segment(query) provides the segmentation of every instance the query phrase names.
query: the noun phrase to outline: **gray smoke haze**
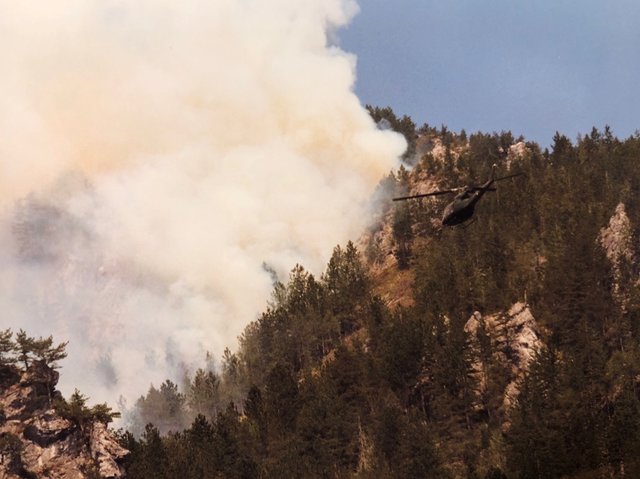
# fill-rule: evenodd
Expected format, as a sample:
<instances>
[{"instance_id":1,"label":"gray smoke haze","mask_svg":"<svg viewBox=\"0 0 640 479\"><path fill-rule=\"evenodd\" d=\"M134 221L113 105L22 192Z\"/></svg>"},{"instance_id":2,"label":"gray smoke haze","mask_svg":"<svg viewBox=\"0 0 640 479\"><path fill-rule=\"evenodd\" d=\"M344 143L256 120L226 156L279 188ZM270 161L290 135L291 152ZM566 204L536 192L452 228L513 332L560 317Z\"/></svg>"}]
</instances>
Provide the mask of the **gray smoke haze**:
<instances>
[{"instance_id":1,"label":"gray smoke haze","mask_svg":"<svg viewBox=\"0 0 640 479\"><path fill-rule=\"evenodd\" d=\"M203 361L207 350L219 356L226 345L235 348L238 333L265 308L274 271L283 278L296 262L320 273L334 245L356 237L366 225L366 204L375 185L396 163L406 144L400 135L377 129L353 92L355 59L328 42L329 34L348 22L358 7L349 0L190 0L175 2L156 0L122 0L37 2L0 0L0 296L1 326L70 341L60 386L67 395L76 387L97 401L136 397L155 384Z\"/></svg>"}]
</instances>

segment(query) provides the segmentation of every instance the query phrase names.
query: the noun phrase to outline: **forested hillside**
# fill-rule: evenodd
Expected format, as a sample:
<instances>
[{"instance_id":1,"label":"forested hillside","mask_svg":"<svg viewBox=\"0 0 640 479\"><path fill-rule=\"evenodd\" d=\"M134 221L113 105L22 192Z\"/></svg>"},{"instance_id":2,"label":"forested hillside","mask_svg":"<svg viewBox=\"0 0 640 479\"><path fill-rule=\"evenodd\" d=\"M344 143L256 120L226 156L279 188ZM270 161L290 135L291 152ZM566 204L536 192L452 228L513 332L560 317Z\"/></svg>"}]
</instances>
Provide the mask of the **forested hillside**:
<instances>
[{"instance_id":1,"label":"forested hillside","mask_svg":"<svg viewBox=\"0 0 640 479\"><path fill-rule=\"evenodd\" d=\"M324 273L316 277L297 264L286 281L275 283L270 305L260 318L245 329L237 352L227 351L218 366L211 362L178 384L168 381L139 399L120 442L131 451L127 466L129 478L295 478L551 478L640 477L640 279L638 266L640 215L640 135L618 140L608 128L593 131L573 141L557 133L549 150L513 137L509 132L467 135L425 125L417 130L411 118L398 119L390 109L369 108L373 117L402 132L410 142L405 165L380 182L374 222L358 241L336 247ZM445 229L438 222L447 197L391 203L391 197L484 181L495 162L501 175L523 171L526 175L501 182L479 202L474 223Z\"/></svg>"}]
</instances>

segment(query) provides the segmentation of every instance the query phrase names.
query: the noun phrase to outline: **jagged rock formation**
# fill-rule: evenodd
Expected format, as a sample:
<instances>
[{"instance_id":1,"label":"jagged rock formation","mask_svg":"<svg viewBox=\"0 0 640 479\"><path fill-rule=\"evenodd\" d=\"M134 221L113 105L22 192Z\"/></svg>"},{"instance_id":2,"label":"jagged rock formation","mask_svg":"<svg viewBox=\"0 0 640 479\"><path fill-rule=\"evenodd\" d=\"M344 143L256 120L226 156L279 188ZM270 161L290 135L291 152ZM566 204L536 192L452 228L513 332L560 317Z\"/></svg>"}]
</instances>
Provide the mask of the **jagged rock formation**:
<instances>
[{"instance_id":1,"label":"jagged rock formation","mask_svg":"<svg viewBox=\"0 0 640 479\"><path fill-rule=\"evenodd\" d=\"M607 227L601 229L599 237L599 242L605 250L607 256L616 267L619 267L619 263L624 259L631 261L634 259L632 243L632 231L630 221L626 213L624 203L619 203L616 207Z\"/></svg>"},{"instance_id":2,"label":"jagged rock formation","mask_svg":"<svg viewBox=\"0 0 640 479\"><path fill-rule=\"evenodd\" d=\"M86 478L124 478L123 460L129 453L118 444L113 433L107 429L106 425L99 422L91 422L82 426L60 416L51 405L62 396L55 388L60 374L41 361L35 361L24 371L8 370L0 383L0 479L33 478L81 479Z\"/></svg>"},{"instance_id":3,"label":"jagged rock formation","mask_svg":"<svg viewBox=\"0 0 640 479\"><path fill-rule=\"evenodd\" d=\"M478 312L474 313L467 322L464 329L469 334L476 359L473 365L473 370L479 385L478 396L482 395L486 386L486 366L480 358L480 331L486 333L491 342L491 349L494 353L496 361L507 366L510 374L508 383L503 393L503 411L508 413L519 393L518 382L526 372L537 351L543 346L540 328L527 305L521 301L511 307L507 313L503 313L483 316Z\"/></svg>"},{"instance_id":4,"label":"jagged rock formation","mask_svg":"<svg viewBox=\"0 0 640 479\"><path fill-rule=\"evenodd\" d=\"M507 156L505 163L507 170L511 170L512 164L517 163L517 161L522 159L531 154L531 150L529 149L524 141L520 141L508 147Z\"/></svg>"},{"instance_id":5,"label":"jagged rock formation","mask_svg":"<svg viewBox=\"0 0 640 479\"><path fill-rule=\"evenodd\" d=\"M613 280L614 280L613 289L614 294L624 308L625 299L621 289L621 282L623 282L623 272L626 266L629 268L636 264L633 233L631 223L625 209L624 203L619 203L616 207L607 227L601 229L597 240L604 250L612 266Z\"/></svg>"}]
</instances>

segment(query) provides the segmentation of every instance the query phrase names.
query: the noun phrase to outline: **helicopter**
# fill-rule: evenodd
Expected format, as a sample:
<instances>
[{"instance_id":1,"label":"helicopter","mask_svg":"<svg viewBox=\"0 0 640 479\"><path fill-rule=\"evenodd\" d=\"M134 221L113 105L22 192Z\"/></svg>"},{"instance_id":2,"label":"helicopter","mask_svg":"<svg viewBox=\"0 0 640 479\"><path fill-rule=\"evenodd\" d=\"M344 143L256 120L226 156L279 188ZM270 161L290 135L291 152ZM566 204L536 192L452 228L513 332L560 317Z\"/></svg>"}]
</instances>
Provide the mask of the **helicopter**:
<instances>
[{"instance_id":1,"label":"helicopter","mask_svg":"<svg viewBox=\"0 0 640 479\"><path fill-rule=\"evenodd\" d=\"M469 186L437 191L421 194L393 198L392 201L400 201L418 198L457 193L453 200L444 208L442 219L442 225L447 226L454 226L459 225L469 220L473 217L476 205L486 192L491 191L497 191L493 185L495 182L524 175L524 173L516 173L500 177L496 177L497 164L493 164L490 178L482 184L477 186Z\"/></svg>"}]
</instances>

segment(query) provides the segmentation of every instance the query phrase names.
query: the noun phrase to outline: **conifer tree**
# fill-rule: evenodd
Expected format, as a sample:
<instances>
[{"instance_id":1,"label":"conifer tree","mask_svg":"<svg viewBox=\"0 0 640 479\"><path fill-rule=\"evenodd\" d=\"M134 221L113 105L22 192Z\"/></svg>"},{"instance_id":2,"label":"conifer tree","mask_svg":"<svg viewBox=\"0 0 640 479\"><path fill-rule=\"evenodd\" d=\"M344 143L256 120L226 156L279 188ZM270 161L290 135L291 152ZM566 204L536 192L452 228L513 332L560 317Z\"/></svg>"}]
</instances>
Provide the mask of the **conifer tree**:
<instances>
[{"instance_id":1,"label":"conifer tree","mask_svg":"<svg viewBox=\"0 0 640 479\"><path fill-rule=\"evenodd\" d=\"M35 360L43 361L47 366L55 369L59 367L57 362L67 357L66 348L69 342L63 342L54 347L52 335L46 338L37 338L29 337L24 330L20 329L16 336L16 350L18 354L17 360L23 363L27 370L30 363Z\"/></svg>"},{"instance_id":2,"label":"conifer tree","mask_svg":"<svg viewBox=\"0 0 640 479\"><path fill-rule=\"evenodd\" d=\"M218 412L220 380L212 371L206 371L201 368L197 370L193 379L190 383L187 395L187 401L191 410L197 414L210 418L215 418Z\"/></svg>"},{"instance_id":3,"label":"conifer tree","mask_svg":"<svg viewBox=\"0 0 640 479\"><path fill-rule=\"evenodd\" d=\"M55 369L59 367L58 362L59 361L67 357L66 349L68 342L61 343L56 346L53 345L53 339L51 335L47 338L40 338L33 341L33 354L36 359L43 361L48 366Z\"/></svg>"},{"instance_id":4,"label":"conifer tree","mask_svg":"<svg viewBox=\"0 0 640 479\"><path fill-rule=\"evenodd\" d=\"M7 329L8 330L0 331L0 368L13 365L17 360L13 354L15 350L16 346L12 339L13 334L11 330Z\"/></svg>"},{"instance_id":5,"label":"conifer tree","mask_svg":"<svg viewBox=\"0 0 640 479\"><path fill-rule=\"evenodd\" d=\"M98 404L92 407L87 406L88 397L84 395L76 388L68 401L63 398L56 400L54 406L59 415L73 422L83 431L94 422L99 422L106 425L112 422L116 418L120 418L120 413L111 409L106 403Z\"/></svg>"},{"instance_id":6,"label":"conifer tree","mask_svg":"<svg viewBox=\"0 0 640 479\"><path fill-rule=\"evenodd\" d=\"M25 370L28 369L31 358L33 353L35 339L27 336L26 332L20 329L16 336L16 350L18 354L17 360L24 364Z\"/></svg>"},{"instance_id":7,"label":"conifer tree","mask_svg":"<svg viewBox=\"0 0 640 479\"><path fill-rule=\"evenodd\" d=\"M255 444L254 449L259 457L264 457L267 445L267 420L264 402L260 389L254 385L249 390L244 405L244 411L245 415L250 422L252 427L250 434L253 439Z\"/></svg>"},{"instance_id":8,"label":"conifer tree","mask_svg":"<svg viewBox=\"0 0 640 479\"><path fill-rule=\"evenodd\" d=\"M266 379L264 401L270 431L279 434L283 434L294 427L299 407L298 394L298 386L291 370L282 364L277 364L270 372Z\"/></svg>"}]
</instances>

